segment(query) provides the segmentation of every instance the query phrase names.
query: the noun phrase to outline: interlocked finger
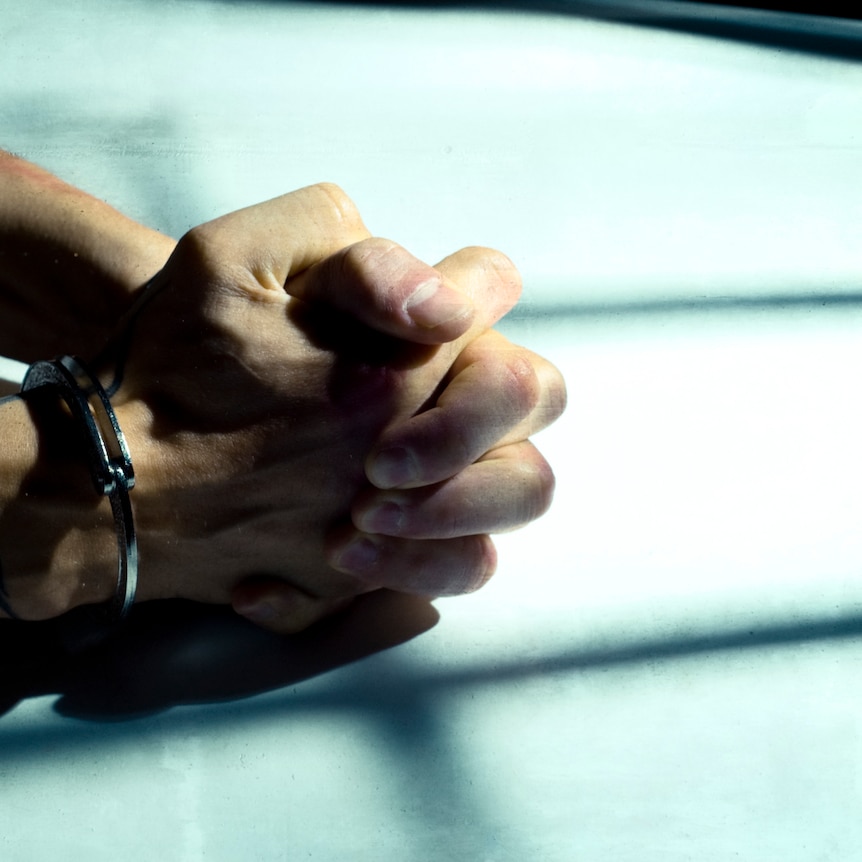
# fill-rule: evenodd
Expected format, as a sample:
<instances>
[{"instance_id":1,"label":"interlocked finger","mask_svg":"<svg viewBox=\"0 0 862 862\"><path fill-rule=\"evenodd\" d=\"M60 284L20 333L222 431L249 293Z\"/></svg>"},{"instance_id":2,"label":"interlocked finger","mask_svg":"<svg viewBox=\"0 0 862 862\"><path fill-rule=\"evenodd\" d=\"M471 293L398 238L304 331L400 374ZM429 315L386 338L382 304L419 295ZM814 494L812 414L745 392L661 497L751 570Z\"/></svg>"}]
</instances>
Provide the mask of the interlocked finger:
<instances>
[{"instance_id":1,"label":"interlocked finger","mask_svg":"<svg viewBox=\"0 0 862 862\"><path fill-rule=\"evenodd\" d=\"M429 596L458 595L471 592L482 586L492 575L496 567L496 550L488 535L474 535L445 540L424 540L420 541L363 533L352 528L343 528L330 537L328 552L329 563L339 571L352 575L371 588L387 588L406 593Z\"/></svg>"},{"instance_id":2,"label":"interlocked finger","mask_svg":"<svg viewBox=\"0 0 862 862\"><path fill-rule=\"evenodd\" d=\"M528 440L496 449L449 480L429 487L387 490L370 489L360 496L352 510L353 524L364 532L417 540L442 539L506 531L520 527L539 517L550 505L554 489L554 476L546 460Z\"/></svg>"},{"instance_id":3,"label":"interlocked finger","mask_svg":"<svg viewBox=\"0 0 862 862\"><path fill-rule=\"evenodd\" d=\"M370 482L379 488L410 488L432 485L456 475L492 449L522 441L553 422L565 408L566 392L562 377L553 365L527 349L514 345L496 331L489 330L477 338L457 357L448 377L448 383L433 406L421 413L388 428L369 455L365 470Z\"/></svg>"},{"instance_id":4,"label":"interlocked finger","mask_svg":"<svg viewBox=\"0 0 862 862\"><path fill-rule=\"evenodd\" d=\"M476 313L470 298L433 268L417 259L396 243L381 238L369 238L346 248L288 280L285 288L290 295L303 301L324 304L327 308L344 313L374 330L415 343L436 344L452 340L462 335L470 326Z\"/></svg>"},{"instance_id":5,"label":"interlocked finger","mask_svg":"<svg viewBox=\"0 0 862 862\"><path fill-rule=\"evenodd\" d=\"M294 634L304 630L313 624L342 609L353 600L353 596L330 598L313 596L284 580L273 578L250 578L233 588L232 604L235 611L260 626L281 634Z\"/></svg>"}]
</instances>

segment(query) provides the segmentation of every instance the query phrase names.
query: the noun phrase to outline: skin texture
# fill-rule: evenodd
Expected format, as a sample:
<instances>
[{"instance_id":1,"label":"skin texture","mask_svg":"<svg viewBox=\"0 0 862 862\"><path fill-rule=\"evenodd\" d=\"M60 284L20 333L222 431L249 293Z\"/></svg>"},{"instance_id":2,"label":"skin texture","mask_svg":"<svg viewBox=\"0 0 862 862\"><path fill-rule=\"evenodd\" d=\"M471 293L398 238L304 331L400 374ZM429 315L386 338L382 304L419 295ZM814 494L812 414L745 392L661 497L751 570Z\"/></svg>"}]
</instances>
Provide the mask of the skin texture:
<instances>
[{"instance_id":1,"label":"skin texture","mask_svg":"<svg viewBox=\"0 0 862 862\"><path fill-rule=\"evenodd\" d=\"M66 353L88 356L106 337L126 310L136 290L162 268L175 246L175 241L126 217L109 205L64 182L43 169L0 151L0 346L0 355L28 363Z\"/></svg>"},{"instance_id":2,"label":"skin texture","mask_svg":"<svg viewBox=\"0 0 862 862\"><path fill-rule=\"evenodd\" d=\"M318 185L200 227L185 237L153 286L151 298L136 317L115 402L124 427L135 428L138 485L135 490L142 554L151 562L151 576L141 587L142 598L174 594L210 602L232 601L239 610L266 623L267 618L253 610L273 582L289 586L274 609L280 630L296 630L360 593L383 587L430 595L467 593L484 583L494 570L495 554L486 529L514 526L536 517L549 504L553 482L549 468L529 443L497 443L515 428L540 424L551 417L533 361L495 334L476 342L518 299L521 279L507 257L486 249L465 249L431 269L391 242L360 239L330 265L316 266L308 251L328 260L333 226L359 221L340 191ZM332 311L333 292L353 298L389 287L393 303L402 308L417 289L427 297L429 281L443 294L443 326L467 327L460 337L439 345L406 344ZM258 249L276 224L292 225L275 257L261 257ZM464 491L475 482L485 492L500 482L510 490L487 494L462 517ZM468 315L449 313L463 302L446 297L454 283L472 300ZM406 516L378 524L380 506L387 512L396 504Z\"/></svg>"},{"instance_id":3,"label":"skin texture","mask_svg":"<svg viewBox=\"0 0 862 862\"><path fill-rule=\"evenodd\" d=\"M550 502L554 476L527 438L560 415L566 399L562 379L549 363L489 329L519 297L520 277L506 256L486 249L466 249L431 268L392 242L370 237L353 204L337 186L311 187L205 224L183 238L144 296L130 285L174 244L94 206L100 225L111 223L107 278L123 312L107 351L85 353L115 392L113 399L133 454L139 482L132 496L143 552L139 599L180 596L207 602L231 602L239 612L274 631L296 632L362 594L382 587L426 595L456 594L480 587L493 571L496 556L488 533L520 526L541 514ZM3 468L12 502L0 500L0 547L9 599L23 618L46 618L78 604L108 599L113 589L115 558L111 513L94 498L55 404L16 402L0 406L4 438L20 441ZM84 248L92 237L80 225L59 246ZM43 276L28 282L49 308L52 282ZM12 540L23 528L37 539L35 557ZM47 340L41 335L35 348L22 338L16 355L29 359ZM92 269L95 256L72 259ZM145 262L128 264L136 247Z\"/></svg>"}]
</instances>

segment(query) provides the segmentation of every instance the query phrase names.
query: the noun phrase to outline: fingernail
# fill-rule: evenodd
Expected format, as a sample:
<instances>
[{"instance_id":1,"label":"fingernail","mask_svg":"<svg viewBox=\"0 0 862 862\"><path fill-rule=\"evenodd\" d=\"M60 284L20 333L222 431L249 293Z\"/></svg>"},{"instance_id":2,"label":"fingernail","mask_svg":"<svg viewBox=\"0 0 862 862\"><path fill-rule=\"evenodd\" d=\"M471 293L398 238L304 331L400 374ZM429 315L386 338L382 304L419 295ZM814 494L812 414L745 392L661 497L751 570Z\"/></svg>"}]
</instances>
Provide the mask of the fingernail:
<instances>
[{"instance_id":1,"label":"fingernail","mask_svg":"<svg viewBox=\"0 0 862 862\"><path fill-rule=\"evenodd\" d=\"M378 549L375 543L365 536L361 536L353 539L334 555L332 565L342 571L354 574L362 574L374 565L378 557Z\"/></svg>"},{"instance_id":2,"label":"fingernail","mask_svg":"<svg viewBox=\"0 0 862 862\"><path fill-rule=\"evenodd\" d=\"M363 531L388 535L398 535L405 519L404 509L395 502L387 501L373 505L360 514L355 525Z\"/></svg>"},{"instance_id":3,"label":"fingernail","mask_svg":"<svg viewBox=\"0 0 862 862\"><path fill-rule=\"evenodd\" d=\"M270 622L276 618L277 614L276 610L270 602L260 601L239 602L234 601L234 609L237 613L255 623L265 623Z\"/></svg>"},{"instance_id":4,"label":"fingernail","mask_svg":"<svg viewBox=\"0 0 862 862\"><path fill-rule=\"evenodd\" d=\"M418 466L412 454L406 449L402 447L393 447L379 452L372 458L367 469L368 479L376 486L383 489L396 487L415 481L419 474Z\"/></svg>"},{"instance_id":5,"label":"fingernail","mask_svg":"<svg viewBox=\"0 0 862 862\"><path fill-rule=\"evenodd\" d=\"M467 317L473 313L473 307L463 295L452 289L447 287L438 279L432 279L419 286L404 302L403 309L418 326L429 329Z\"/></svg>"}]
</instances>

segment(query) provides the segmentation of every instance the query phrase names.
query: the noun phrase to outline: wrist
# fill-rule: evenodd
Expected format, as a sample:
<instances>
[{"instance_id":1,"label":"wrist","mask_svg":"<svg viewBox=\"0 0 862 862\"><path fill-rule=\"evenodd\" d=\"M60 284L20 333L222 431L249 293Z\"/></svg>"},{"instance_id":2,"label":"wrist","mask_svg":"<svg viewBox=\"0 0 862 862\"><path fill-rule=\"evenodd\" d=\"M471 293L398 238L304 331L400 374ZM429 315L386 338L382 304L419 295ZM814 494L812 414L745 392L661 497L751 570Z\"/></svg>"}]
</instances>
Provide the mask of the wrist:
<instances>
[{"instance_id":1,"label":"wrist","mask_svg":"<svg viewBox=\"0 0 862 862\"><path fill-rule=\"evenodd\" d=\"M3 436L6 444L0 464L3 475L4 497L0 514L0 549L7 602L18 617L34 620L55 617L81 604L97 603L111 599L116 578L116 543L110 504L93 489L79 432L59 398L51 393L30 393L26 400L14 399L1 405Z\"/></svg>"},{"instance_id":2,"label":"wrist","mask_svg":"<svg viewBox=\"0 0 862 862\"><path fill-rule=\"evenodd\" d=\"M169 237L141 225L96 198L65 183L34 165L0 153L0 291L11 299L0 310L5 324L0 335L0 354L28 363L60 354L91 355L101 347L132 302L136 291L164 266L176 243Z\"/></svg>"}]
</instances>

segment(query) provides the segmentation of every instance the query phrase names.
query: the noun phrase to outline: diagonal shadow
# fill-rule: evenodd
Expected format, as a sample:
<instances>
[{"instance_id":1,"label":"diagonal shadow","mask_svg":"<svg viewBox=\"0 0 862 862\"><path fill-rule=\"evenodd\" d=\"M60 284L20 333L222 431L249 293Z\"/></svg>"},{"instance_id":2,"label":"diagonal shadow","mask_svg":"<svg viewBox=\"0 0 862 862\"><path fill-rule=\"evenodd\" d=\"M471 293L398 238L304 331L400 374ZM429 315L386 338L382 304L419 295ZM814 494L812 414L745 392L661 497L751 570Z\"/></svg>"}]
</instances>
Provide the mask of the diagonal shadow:
<instances>
[{"instance_id":1,"label":"diagonal shadow","mask_svg":"<svg viewBox=\"0 0 862 862\"><path fill-rule=\"evenodd\" d=\"M55 707L62 715L98 721L122 720L156 713L175 706L231 701L286 687L403 643L433 627L439 616L427 600L383 591L365 597L349 611L296 637L280 637L253 627L227 609L176 601L150 603L137 607L127 628L109 642L81 653L74 646L74 620L43 623L4 623L0 632L0 647L5 655L28 658L13 672L7 663L0 689L0 708L8 710L25 698L55 693L61 696ZM672 637L636 639L590 648L581 647L524 658L501 656L494 664L429 671L396 661L385 666L391 671L380 675L380 667L359 667L336 686L292 697L290 710L345 709L380 714L393 709L412 709L412 704L465 688L505 684L548 675L680 659L732 651L779 647L814 641L831 641L862 637L862 614L828 619L814 618L682 633ZM272 708L281 713L286 705L280 699L257 705L252 713L260 717ZM218 724L218 712L210 717Z\"/></svg>"},{"instance_id":2,"label":"diagonal shadow","mask_svg":"<svg viewBox=\"0 0 862 862\"><path fill-rule=\"evenodd\" d=\"M856 20L861 14L852 6L835 2L814 3L770 2L750 3L703 3L698 0L607 0L471 0L356 0L327 0L333 6L395 7L418 9L446 9L571 15L587 19L627 24L672 32L677 32L829 58L856 61L862 59L862 30ZM240 6L245 0L217 0ZM320 2L320 0L291 0L291 2ZM268 0L273 3L282 3L286 0Z\"/></svg>"},{"instance_id":3,"label":"diagonal shadow","mask_svg":"<svg viewBox=\"0 0 862 862\"><path fill-rule=\"evenodd\" d=\"M781 313L794 310L827 311L848 308L862 308L862 292L824 292L748 295L742 294L719 296L690 296L603 301L576 301L542 300L534 302L523 301L506 316L505 323L583 319L612 316L653 316L691 314L719 314L731 312L768 312Z\"/></svg>"},{"instance_id":4,"label":"diagonal shadow","mask_svg":"<svg viewBox=\"0 0 862 862\"><path fill-rule=\"evenodd\" d=\"M291 701L291 709L347 709L379 714L384 710L408 709L418 701L435 702L443 695L455 695L459 690L491 685L505 685L557 674L569 674L599 669L677 661L725 653L793 646L805 643L847 640L862 637L862 613L831 619L805 619L725 628L711 631L692 631L669 637L632 639L626 642L587 648L583 647L524 658L494 660L493 666L484 665L432 672L417 673L415 668L397 666L397 654L390 659L387 674L382 678L377 669L372 671L360 666L343 685L312 693ZM266 708L276 711L284 708L274 701Z\"/></svg>"},{"instance_id":5,"label":"diagonal shadow","mask_svg":"<svg viewBox=\"0 0 862 862\"><path fill-rule=\"evenodd\" d=\"M7 711L26 698L59 693L58 711L71 716L106 721L152 714L174 706L233 700L285 687L403 643L433 627L440 617L428 600L381 590L358 599L350 609L299 635L284 637L259 629L233 613L230 608L176 600L150 602L135 607L126 626L110 639L93 646L88 637L86 614L73 612L61 618L42 622L4 621L0 627L0 652L15 659L4 662L0 684L0 710Z\"/></svg>"},{"instance_id":6,"label":"diagonal shadow","mask_svg":"<svg viewBox=\"0 0 862 862\"><path fill-rule=\"evenodd\" d=\"M418 854L437 843L441 829L456 843L470 840L476 824L483 824L483 833L506 837L507 844L521 848L519 858L530 858L529 848L520 846L522 837L464 778L463 766L445 720L445 703L465 690L593 669L685 659L700 655L862 637L862 614L843 618L799 620L641 640L607 646L566 650L531 658L494 660L493 665L425 672L405 653L391 652L370 664L361 664L326 687L317 686L250 703L244 708L208 710L205 723L208 732L241 724L246 731L256 724L291 715L345 712L375 729L380 745L400 753L403 766L391 779L412 800L436 799L445 787L445 805L401 808ZM140 606L127 631L104 648L79 657L66 648L59 663L56 654L42 685L30 686L32 695L52 691L62 694L55 708L65 716L99 722L129 718L179 705L238 698L303 680L407 639L432 626L438 617L426 600L382 593L366 597L352 612L295 638L274 638L221 609L174 602ZM115 723L109 733L96 725L52 726L19 727L0 734L0 760L55 758L58 746L65 750L122 747L140 738L138 722ZM201 712L174 712L169 723L159 722L159 732L200 733ZM0 697L8 701L8 689L0 686ZM14 637L1 645L15 649ZM460 816L450 823L453 809Z\"/></svg>"}]
</instances>

